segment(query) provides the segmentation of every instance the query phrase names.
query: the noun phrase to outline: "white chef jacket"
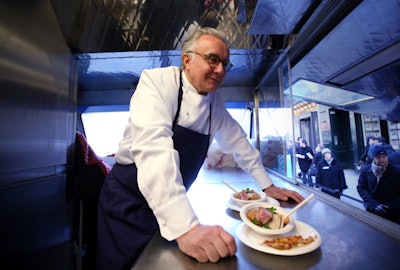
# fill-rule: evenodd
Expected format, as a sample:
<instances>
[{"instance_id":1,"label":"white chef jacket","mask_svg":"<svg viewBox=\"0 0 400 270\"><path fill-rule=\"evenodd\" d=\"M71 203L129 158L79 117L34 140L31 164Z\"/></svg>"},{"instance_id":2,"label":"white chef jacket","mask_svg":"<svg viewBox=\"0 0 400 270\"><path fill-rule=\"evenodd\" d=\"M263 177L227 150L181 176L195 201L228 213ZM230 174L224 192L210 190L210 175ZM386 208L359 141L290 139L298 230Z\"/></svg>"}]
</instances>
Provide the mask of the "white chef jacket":
<instances>
[{"instance_id":1,"label":"white chef jacket","mask_svg":"<svg viewBox=\"0 0 400 270\"><path fill-rule=\"evenodd\" d=\"M177 111L180 72L178 67L167 67L143 71L130 103L130 117L115 157L117 162L125 165L135 163L138 169L138 186L153 212L159 224L161 235L168 240L173 240L185 233L199 223L197 218L188 200L179 167L179 154L174 148L172 137L173 133L172 128L173 120ZM272 184L262 164L258 150L254 149L247 139L246 134L241 127L230 115L225 108L224 102L217 93L210 93L206 96L200 95L187 79L184 72L182 72L183 92L181 108L177 124L184 127L203 134L208 134L211 130L210 143L215 137L224 152L229 154L233 154L238 164L256 180L262 189L266 188ZM210 103L211 105L211 129L209 129L210 119Z\"/></svg>"}]
</instances>

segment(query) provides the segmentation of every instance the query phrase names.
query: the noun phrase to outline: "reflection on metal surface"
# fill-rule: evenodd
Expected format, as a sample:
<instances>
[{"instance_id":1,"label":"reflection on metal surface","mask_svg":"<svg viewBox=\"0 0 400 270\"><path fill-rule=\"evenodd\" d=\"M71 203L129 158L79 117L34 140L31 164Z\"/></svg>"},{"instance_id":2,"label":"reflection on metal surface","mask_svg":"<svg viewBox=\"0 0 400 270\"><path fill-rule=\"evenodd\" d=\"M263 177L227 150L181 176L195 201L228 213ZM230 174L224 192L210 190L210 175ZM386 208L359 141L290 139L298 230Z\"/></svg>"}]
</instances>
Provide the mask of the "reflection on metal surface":
<instances>
[{"instance_id":1,"label":"reflection on metal surface","mask_svg":"<svg viewBox=\"0 0 400 270\"><path fill-rule=\"evenodd\" d=\"M353 66L347 70L340 74L330 80L330 82L339 85L344 85L357 79L358 79L364 75L372 72L386 66L391 63L400 60L400 39L399 42L384 48L384 49L365 58L365 60L361 60L357 65Z\"/></svg>"},{"instance_id":2,"label":"reflection on metal surface","mask_svg":"<svg viewBox=\"0 0 400 270\"><path fill-rule=\"evenodd\" d=\"M329 32L307 53L302 52L301 48L313 41L305 38L303 42L297 43L305 35L301 32L290 50L296 50L289 53L293 67L292 72L292 81L303 79L342 88L353 92L376 97L375 99L355 104L345 105L342 109L368 115L372 115L392 121L400 122L400 76L400 66L398 44L400 40L400 16L396 16L400 11L400 7L397 0L378 1L363 1L336 26ZM384 57L387 49L391 52ZM313 28L314 32L319 28ZM380 56L374 59L374 55ZM296 52L298 47L300 51Z\"/></svg>"},{"instance_id":3,"label":"reflection on metal surface","mask_svg":"<svg viewBox=\"0 0 400 270\"><path fill-rule=\"evenodd\" d=\"M182 40L185 40L196 28L209 26L224 30L230 33L230 42L232 48L261 48L266 47L265 39L262 44L259 37L254 38L247 33L248 29L249 21L253 12L256 1L232 0L183 1L179 0L163 0L159 1L141 0L130 1L122 0L101 0L94 8L104 17L108 17L107 21L112 21L124 41L125 46L135 51L152 50L173 50L181 48ZM102 27L108 27L104 23Z\"/></svg>"},{"instance_id":4,"label":"reflection on metal surface","mask_svg":"<svg viewBox=\"0 0 400 270\"><path fill-rule=\"evenodd\" d=\"M266 0L258 0L251 23L249 30L249 34L291 34L295 27L310 5L313 0L295 0L297 1L287 0L274 1Z\"/></svg>"},{"instance_id":5,"label":"reflection on metal surface","mask_svg":"<svg viewBox=\"0 0 400 270\"><path fill-rule=\"evenodd\" d=\"M106 93L101 99L97 98L106 91L125 91L124 97L114 101L114 105L124 103L135 87L139 75L142 69L177 64L170 52L180 50L182 41L198 27L211 26L228 32L230 45L233 50L255 50L246 58L232 59L235 68L227 74L223 87L229 87L229 96L250 96L256 88L265 96L272 97L276 103L277 94L269 95L278 87L277 78L277 70L288 59L291 67L292 81L303 79L342 88L353 92L377 97L358 106L346 105L341 109L369 115L379 114L380 118L389 120L400 121L400 103L397 97L400 96L400 61L398 46L400 39L400 7L397 0L376 1L372 0L332 0L328 1L310 0L289 1L285 0L210 0L204 1L182 0L137 0L133 1L117 0L83 1L54 0L52 2L60 27L71 50L76 53L83 53L81 60L90 52L124 52L141 51L147 53L148 61L138 58L132 63L128 60L110 55L105 55L103 61L110 61L109 68L116 67L114 72L94 72L95 64L89 63L88 73L78 76L84 81L79 81L79 100L94 105L118 96L120 92ZM120 65L126 67L130 66L133 71L117 73ZM151 52L160 53L167 51L164 57L152 57ZM385 112L380 108L385 103ZM80 72L86 69L80 66ZM98 59L89 62L102 60Z\"/></svg>"},{"instance_id":6,"label":"reflection on metal surface","mask_svg":"<svg viewBox=\"0 0 400 270\"><path fill-rule=\"evenodd\" d=\"M337 107L338 106L344 106L357 103L368 100L373 99L374 97L345 90L340 88L330 86L301 79L292 84L292 94L294 97L298 97L320 103ZM289 88L284 91L285 95L290 95Z\"/></svg>"},{"instance_id":7,"label":"reflection on metal surface","mask_svg":"<svg viewBox=\"0 0 400 270\"><path fill-rule=\"evenodd\" d=\"M143 70L147 69L171 66L180 66L181 51L171 51L125 52L83 54L77 55L79 91L88 91L98 89L130 89L135 87ZM232 69L226 74L226 78L221 87L233 86L238 87L243 86L250 87L254 86L258 78L265 70L267 66L267 62L273 59L275 55L266 50L250 50L232 49L230 52L230 60L233 65Z\"/></svg>"}]
</instances>

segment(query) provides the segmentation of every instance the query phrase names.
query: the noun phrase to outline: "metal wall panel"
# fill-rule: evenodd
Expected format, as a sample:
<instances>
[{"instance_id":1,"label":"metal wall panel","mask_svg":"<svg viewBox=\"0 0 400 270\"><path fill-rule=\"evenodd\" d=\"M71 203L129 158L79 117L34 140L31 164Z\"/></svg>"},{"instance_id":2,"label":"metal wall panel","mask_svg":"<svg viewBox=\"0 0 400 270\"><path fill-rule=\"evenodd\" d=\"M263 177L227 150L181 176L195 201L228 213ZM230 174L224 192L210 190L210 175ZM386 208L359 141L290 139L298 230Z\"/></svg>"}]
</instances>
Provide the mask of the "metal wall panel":
<instances>
[{"instance_id":1,"label":"metal wall panel","mask_svg":"<svg viewBox=\"0 0 400 270\"><path fill-rule=\"evenodd\" d=\"M0 138L0 175L63 164L67 164L67 147L74 135L70 127L71 116L74 112L74 96L70 94L69 77L70 53L62 34L57 24L51 5L46 1L25 1L27 6L23 10L16 4L1 4L0 13L0 87L1 91L0 108L0 121L1 125ZM4 184L5 176L0 178L0 185Z\"/></svg>"},{"instance_id":2,"label":"metal wall panel","mask_svg":"<svg viewBox=\"0 0 400 270\"><path fill-rule=\"evenodd\" d=\"M75 137L76 85L70 71L70 51L59 27L52 7L49 0L23 0L19 1L1 1L0 6L0 134L0 269L73 269L72 220L72 211L68 178L66 173L68 160Z\"/></svg>"},{"instance_id":3,"label":"metal wall panel","mask_svg":"<svg viewBox=\"0 0 400 270\"><path fill-rule=\"evenodd\" d=\"M66 198L65 184L66 178L65 174L42 179L38 181L18 185L8 188L0 188L0 211L1 215L0 230L0 237L1 241L0 250L0 269L69 269L74 260L63 254L73 254L67 250L72 248L67 243L72 231L64 224L67 220L67 211L65 206ZM6 265L11 268L5 268Z\"/></svg>"}]
</instances>

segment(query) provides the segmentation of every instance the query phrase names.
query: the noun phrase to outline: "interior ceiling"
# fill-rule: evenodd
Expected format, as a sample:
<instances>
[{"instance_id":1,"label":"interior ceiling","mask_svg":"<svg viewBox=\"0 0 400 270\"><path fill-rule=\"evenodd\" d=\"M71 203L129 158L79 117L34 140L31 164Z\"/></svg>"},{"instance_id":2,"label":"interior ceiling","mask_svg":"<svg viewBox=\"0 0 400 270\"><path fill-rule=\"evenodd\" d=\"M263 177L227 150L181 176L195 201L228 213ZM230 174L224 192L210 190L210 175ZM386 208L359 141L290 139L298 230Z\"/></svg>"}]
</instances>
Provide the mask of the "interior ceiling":
<instances>
[{"instance_id":1,"label":"interior ceiling","mask_svg":"<svg viewBox=\"0 0 400 270\"><path fill-rule=\"evenodd\" d=\"M179 55L182 41L196 28L206 26L227 30L232 54L233 69L228 73L222 90L231 93L244 92L248 97L257 88L272 96L280 94L277 90L277 71L279 66L287 67L288 58L291 69L291 83L301 79L372 96L374 99L337 108L380 117L387 120L400 122L400 0L377 1L373 0L318 0L174 0L107 0L87 1L52 0L60 26L71 49L78 59L79 92L83 103L92 104L102 101L89 99L98 95L99 91L125 91L130 94L143 69L171 65L179 65ZM308 100L315 101L311 95Z\"/></svg>"}]
</instances>

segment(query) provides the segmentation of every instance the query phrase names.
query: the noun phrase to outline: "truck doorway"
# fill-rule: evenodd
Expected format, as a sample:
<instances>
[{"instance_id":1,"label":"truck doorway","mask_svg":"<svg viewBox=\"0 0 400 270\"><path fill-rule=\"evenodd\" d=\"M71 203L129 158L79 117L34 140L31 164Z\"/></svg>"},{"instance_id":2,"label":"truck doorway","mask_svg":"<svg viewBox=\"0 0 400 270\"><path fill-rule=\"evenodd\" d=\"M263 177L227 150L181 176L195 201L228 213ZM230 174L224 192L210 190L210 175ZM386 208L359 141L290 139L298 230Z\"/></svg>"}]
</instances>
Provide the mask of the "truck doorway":
<instances>
[{"instance_id":1,"label":"truck doorway","mask_svg":"<svg viewBox=\"0 0 400 270\"><path fill-rule=\"evenodd\" d=\"M335 155L337 159L341 162L344 168L348 168L352 167L353 162L352 153L352 144L350 128L349 112L330 108L329 112L331 128L331 136L332 134L331 140L332 144L331 145L332 151Z\"/></svg>"}]
</instances>

